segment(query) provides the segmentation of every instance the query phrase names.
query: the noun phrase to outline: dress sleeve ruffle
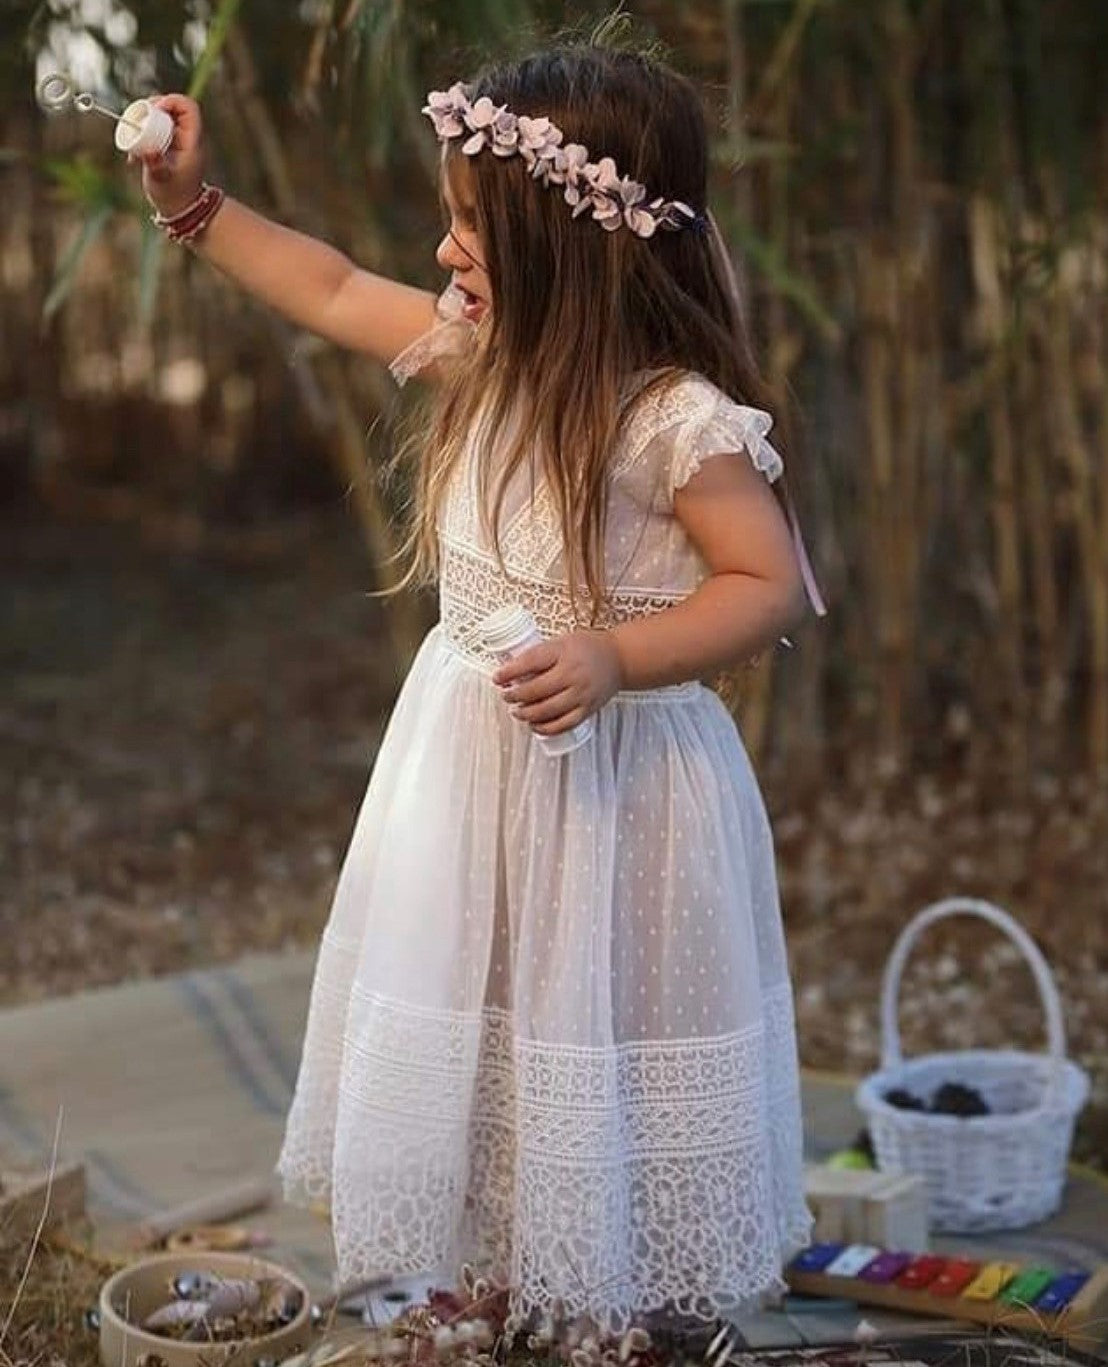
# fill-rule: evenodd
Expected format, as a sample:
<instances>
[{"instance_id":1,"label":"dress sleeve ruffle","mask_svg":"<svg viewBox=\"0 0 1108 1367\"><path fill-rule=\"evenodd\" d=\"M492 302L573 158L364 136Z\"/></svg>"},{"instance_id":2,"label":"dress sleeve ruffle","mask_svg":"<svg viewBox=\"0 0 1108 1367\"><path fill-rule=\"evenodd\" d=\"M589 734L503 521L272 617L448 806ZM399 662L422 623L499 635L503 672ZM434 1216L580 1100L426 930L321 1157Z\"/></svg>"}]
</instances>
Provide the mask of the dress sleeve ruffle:
<instances>
[{"instance_id":1,"label":"dress sleeve ruffle","mask_svg":"<svg viewBox=\"0 0 1108 1367\"><path fill-rule=\"evenodd\" d=\"M407 381L438 360L458 357L464 354L472 344L476 325L462 315L463 300L459 291L453 286L448 286L437 299L435 309L436 323L399 353L389 365L389 370L397 384L402 387Z\"/></svg>"},{"instance_id":2,"label":"dress sleeve ruffle","mask_svg":"<svg viewBox=\"0 0 1108 1367\"><path fill-rule=\"evenodd\" d=\"M701 469L704 461L715 455L746 453L754 465L771 483L780 478L784 470L783 458L767 438L774 424L771 415L763 410L739 404L717 392L679 425L674 433L669 485L670 493L685 486Z\"/></svg>"},{"instance_id":3,"label":"dress sleeve ruffle","mask_svg":"<svg viewBox=\"0 0 1108 1367\"><path fill-rule=\"evenodd\" d=\"M784 475L784 463L780 454L767 438L774 424L771 415L763 410L740 404L707 383L694 381L685 394L678 397L679 413L668 434L671 445L666 487L667 507L671 512L674 492L683 487L700 471L705 460L718 455L745 453L759 472L772 484ZM818 617L827 612L801 532L796 509L791 496L785 486L784 509L801 576L809 602Z\"/></svg>"}]
</instances>

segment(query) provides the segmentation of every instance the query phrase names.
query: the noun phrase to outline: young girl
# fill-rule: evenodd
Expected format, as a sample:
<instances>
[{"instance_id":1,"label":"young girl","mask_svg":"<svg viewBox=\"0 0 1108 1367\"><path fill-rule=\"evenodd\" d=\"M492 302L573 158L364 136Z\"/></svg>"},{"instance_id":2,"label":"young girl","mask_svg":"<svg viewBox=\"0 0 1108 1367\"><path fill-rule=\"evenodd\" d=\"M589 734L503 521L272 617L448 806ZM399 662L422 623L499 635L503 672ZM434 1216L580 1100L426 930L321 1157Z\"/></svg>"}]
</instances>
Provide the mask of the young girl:
<instances>
[{"instance_id":1,"label":"young girl","mask_svg":"<svg viewBox=\"0 0 1108 1367\"><path fill-rule=\"evenodd\" d=\"M724 248L706 208L708 150L701 104L688 81L645 57L576 44L548 51L430 95L426 111L442 144L441 190L450 223L435 256L452 281L443 298L366 273L329 247L267 221L203 183L200 112L180 95L160 100L177 122L174 150L144 170L144 185L167 231L304 327L437 384L435 413L416 481L415 568L438 573L442 619L424 641L397 701L352 838L319 954L303 1058L279 1167L291 1200L330 1203L340 1277L456 1268L464 1259L510 1286L513 1326L561 1301L614 1330L657 1311L711 1318L750 1306L780 1283L781 1262L808 1239L792 1004L767 816L736 726L716 695L698 681L770 647L801 615L804 584L821 612L790 506L770 489L782 472L752 361ZM481 624L496 608L524 605L547 638L502 666L487 648ZM542 742L591 721L591 736L566 754L550 755Z\"/></svg>"}]
</instances>

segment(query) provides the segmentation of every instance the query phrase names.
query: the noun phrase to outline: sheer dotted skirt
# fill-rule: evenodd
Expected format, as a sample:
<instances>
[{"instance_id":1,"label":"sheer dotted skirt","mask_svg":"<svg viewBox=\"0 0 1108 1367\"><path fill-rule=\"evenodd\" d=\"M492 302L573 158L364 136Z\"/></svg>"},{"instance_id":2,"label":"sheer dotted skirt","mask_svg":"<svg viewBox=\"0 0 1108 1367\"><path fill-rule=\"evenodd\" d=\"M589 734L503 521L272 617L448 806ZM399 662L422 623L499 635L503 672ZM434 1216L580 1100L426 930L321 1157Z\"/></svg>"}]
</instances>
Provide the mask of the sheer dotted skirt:
<instances>
[{"instance_id":1,"label":"sheer dotted skirt","mask_svg":"<svg viewBox=\"0 0 1108 1367\"><path fill-rule=\"evenodd\" d=\"M464 1259L511 1285L514 1324L560 1300L616 1331L653 1310L672 1308L706 1318L747 1308L780 1285L781 1262L807 1241L795 1035L770 833L760 795L734 723L716 696L699 685L617 696L598 714L595 738L566 757L550 758L527 728L511 718L491 682L435 628L421 647L390 721L345 860L317 965L301 1068L279 1165L289 1200L330 1203L340 1277L457 1268Z\"/></svg>"}]
</instances>

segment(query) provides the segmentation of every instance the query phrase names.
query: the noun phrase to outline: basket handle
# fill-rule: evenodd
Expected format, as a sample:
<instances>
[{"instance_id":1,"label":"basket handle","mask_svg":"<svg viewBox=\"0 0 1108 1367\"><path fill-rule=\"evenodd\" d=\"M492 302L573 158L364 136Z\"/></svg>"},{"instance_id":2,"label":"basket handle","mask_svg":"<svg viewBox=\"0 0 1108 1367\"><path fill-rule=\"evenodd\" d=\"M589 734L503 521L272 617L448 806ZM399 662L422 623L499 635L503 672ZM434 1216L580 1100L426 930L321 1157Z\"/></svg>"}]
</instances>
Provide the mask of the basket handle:
<instances>
[{"instance_id":1,"label":"basket handle","mask_svg":"<svg viewBox=\"0 0 1108 1367\"><path fill-rule=\"evenodd\" d=\"M989 902L967 897L951 897L930 905L917 914L898 937L884 971L881 1001L881 1052L883 1069L898 1065L902 1060L897 1014L901 976L908 956L922 932L937 921L959 914L975 915L989 922L1005 933L1016 944L1032 971L1046 1018L1048 1053L1055 1065L1053 1072L1056 1081L1065 1055L1065 1038L1061 1003L1050 969L1040 951L1026 931L1005 911Z\"/></svg>"}]
</instances>

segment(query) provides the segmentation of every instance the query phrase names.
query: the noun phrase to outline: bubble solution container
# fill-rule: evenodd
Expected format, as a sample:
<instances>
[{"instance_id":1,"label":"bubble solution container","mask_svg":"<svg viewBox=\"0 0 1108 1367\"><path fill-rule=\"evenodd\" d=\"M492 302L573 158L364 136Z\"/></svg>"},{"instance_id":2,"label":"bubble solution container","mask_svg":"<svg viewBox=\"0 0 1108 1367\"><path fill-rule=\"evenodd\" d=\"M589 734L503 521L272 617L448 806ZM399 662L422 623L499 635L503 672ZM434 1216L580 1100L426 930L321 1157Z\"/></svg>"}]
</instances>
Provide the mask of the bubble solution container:
<instances>
[{"instance_id":1,"label":"bubble solution container","mask_svg":"<svg viewBox=\"0 0 1108 1367\"><path fill-rule=\"evenodd\" d=\"M160 107L145 99L139 99L129 104L117 123L114 138L116 146L120 151L133 153L137 155L152 154L164 155L172 143L175 127L172 117Z\"/></svg>"},{"instance_id":2,"label":"bubble solution container","mask_svg":"<svg viewBox=\"0 0 1108 1367\"><path fill-rule=\"evenodd\" d=\"M483 647L501 663L505 663L522 651L544 640L532 616L522 605L514 604L496 610L482 621L478 630ZM541 747L548 755L559 756L567 754L586 743L594 735L595 719L590 716L569 731L550 736L540 735L536 737Z\"/></svg>"}]
</instances>

